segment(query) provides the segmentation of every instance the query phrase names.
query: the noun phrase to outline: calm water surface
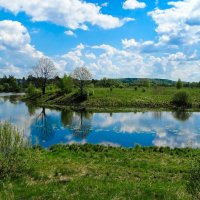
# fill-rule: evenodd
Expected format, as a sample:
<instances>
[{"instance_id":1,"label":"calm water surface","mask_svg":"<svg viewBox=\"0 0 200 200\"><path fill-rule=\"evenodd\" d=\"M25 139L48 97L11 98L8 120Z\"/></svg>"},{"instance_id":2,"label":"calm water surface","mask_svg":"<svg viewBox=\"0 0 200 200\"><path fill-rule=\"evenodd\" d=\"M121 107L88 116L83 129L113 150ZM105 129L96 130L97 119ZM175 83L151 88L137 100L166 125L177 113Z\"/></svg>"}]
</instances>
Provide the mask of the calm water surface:
<instances>
[{"instance_id":1,"label":"calm water surface","mask_svg":"<svg viewBox=\"0 0 200 200\"><path fill-rule=\"evenodd\" d=\"M159 146L180 147L191 147L195 148L200 147L200 113L178 112L145 112L113 113L102 113L80 112L75 112L68 109L59 110L36 107L17 100L14 96L5 96L0 93L0 121L9 121L24 131L25 136L33 143L38 143L44 147L49 147L55 144L63 143L66 144L79 143L83 144L85 143L110 145L115 146L132 147L136 144L139 144L143 146Z\"/></svg>"}]
</instances>

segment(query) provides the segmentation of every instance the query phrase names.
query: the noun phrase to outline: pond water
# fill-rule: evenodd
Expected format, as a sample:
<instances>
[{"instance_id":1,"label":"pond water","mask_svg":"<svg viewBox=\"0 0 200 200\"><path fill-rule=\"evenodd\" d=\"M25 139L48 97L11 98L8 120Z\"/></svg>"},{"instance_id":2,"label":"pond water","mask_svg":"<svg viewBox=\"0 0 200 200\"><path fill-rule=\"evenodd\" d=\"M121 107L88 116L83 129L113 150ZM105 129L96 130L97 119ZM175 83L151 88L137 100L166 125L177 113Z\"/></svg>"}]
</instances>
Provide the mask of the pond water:
<instances>
[{"instance_id":1,"label":"pond water","mask_svg":"<svg viewBox=\"0 0 200 200\"><path fill-rule=\"evenodd\" d=\"M34 144L37 143L44 147L49 147L53 145L62 143L67 144L78 143L82 144L86 143L107 145L128 147L132 147L139 144L143 146L168 146L172 148L177 147L191 147L196 148L200 147L200 113L198 112L190 113L192 112L141 112L115 113L75 112L69 109L56 110L56 109L39 108L29 104L16 100L15 96L5 96L1 94L0 97L0 121L9 121L23 131L25 136Z\"/></svg>"}]
</instances>

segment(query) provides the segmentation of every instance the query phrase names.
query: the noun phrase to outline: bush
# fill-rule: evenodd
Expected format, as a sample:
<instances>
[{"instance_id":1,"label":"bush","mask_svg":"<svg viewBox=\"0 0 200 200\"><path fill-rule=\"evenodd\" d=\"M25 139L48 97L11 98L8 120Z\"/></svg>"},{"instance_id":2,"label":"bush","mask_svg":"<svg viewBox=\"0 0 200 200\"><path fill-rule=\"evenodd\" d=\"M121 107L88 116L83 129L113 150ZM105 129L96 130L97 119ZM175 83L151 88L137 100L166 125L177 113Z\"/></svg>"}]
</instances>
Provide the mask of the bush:
<instances>
[{"instance_id":1,"label":"bush","mask_svg":"<svg viewBox=\"0 0 200 200\"><path fill-rule=\"evenodd\" d=\"M177 89L181 89L183 87L183 83L182 83L181 79L178 79L177 83L176 84Z\"/></svg>"},{"instance_id":2,"label":"bush","mask_svg":"<svg viewBox=\"0 0 200 200\"><path fill-rule=\"evenodd\" d=\"M138 87L133 88L135 89L136 92L138 89Z\"/></svg>"},{"instance_id":3,"label":"bush","mask_svg":"<svg viewBox=\"0 0 200 200\"><path fill-rule=\"evenodd\" d=\"M30 167L29 168L29 164L27 161L29 149L28 143L24 141L23 134L13 127L8 123L0 123L0 178L13 177L18 177L24 173L29 171Z\"/></svg>"},{"instance_id":4,"label":"bush","mask_svg":"<svg viewBox=\"0 0 200 200\"><path fill-rule=\"evenodd\" d=\"M181 92L179 92L174 95L172 101L173 104L178 107L191 107L192 105L190 97L188 93L183 91Z\"/></svg>"},{"instance_id":5,"label":"bush","mask_svg":"<svg viewBox=\"0 0 200 200\"><path fill-rule=\"evenodd\" d=\"M143 92L145 93L146 91L147 90L143 88L142 91Z\"/></svg>"},{"instance_id":6,"label":"bush","mask_svg":"<svg viewBox=\"0 0 200 200\"><path fill-rule=\"evenodd\" d=\"M113 86L110 86L110 92L114 91L113 90Z\"/></svg>"},{"instance_id":7,"label":"bush","mask_svg":"<svg viewBox=\"0 0 200 200\"><path fill-rule=\"evenodd\" d=\"M56 85L52 84L51 84L47 86L46 89L47 92L52 92L50 93L54 92L57 92L58 91L58 87Z\"/></svg>"},{"instance_id":8,"label":"bush","mask_svg":"<svg viewBox=\"0 0 200 200\"><path fill-rule=\"evenodd\" d=\"M26 90L26 92L28 96L39 95L42 93L41 90L37 89L31 82Z\"/></svg>"},{"instance_id":9,"label":"bush","mask_svg":"<svg viewBox=\"0 0 200 200\"><path fill-rule=\"evenodd\" d=\"M64 93L67 93L65 94L72 92L72 91L74 87L73 79L69 76L67 76L66 74L59 80L58 85L59 89Z\"/></svg>"}]
</instances>

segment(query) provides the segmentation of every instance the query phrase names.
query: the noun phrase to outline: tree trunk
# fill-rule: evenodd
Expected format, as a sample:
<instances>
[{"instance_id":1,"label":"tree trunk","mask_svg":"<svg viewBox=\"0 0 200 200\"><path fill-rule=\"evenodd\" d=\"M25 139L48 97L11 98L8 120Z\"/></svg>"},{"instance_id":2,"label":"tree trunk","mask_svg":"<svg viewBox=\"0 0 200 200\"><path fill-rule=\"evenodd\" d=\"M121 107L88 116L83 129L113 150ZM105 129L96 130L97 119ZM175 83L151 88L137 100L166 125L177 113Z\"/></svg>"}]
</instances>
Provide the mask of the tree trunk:
<instances>
[{"instance_id":1,"label":"tree trunk","mask_svg":"<svg viewBox=\"0 0 200 200\"><path fill-rule=\"evenodd\" d=\"M43 96L45 94L46 90L46 80L45 78L43 82L42 90Z\"/></svg>"},{"instance_id":2,"label":"tree trunk","mask_svg":"<svg viewBox=\"0 0 200 200\"><path fill-rule=\"evenodd\" d=\"M83 94L83 81L81 80L80 84L81 96L82 98Z\"/></svg>"}]
</instances>

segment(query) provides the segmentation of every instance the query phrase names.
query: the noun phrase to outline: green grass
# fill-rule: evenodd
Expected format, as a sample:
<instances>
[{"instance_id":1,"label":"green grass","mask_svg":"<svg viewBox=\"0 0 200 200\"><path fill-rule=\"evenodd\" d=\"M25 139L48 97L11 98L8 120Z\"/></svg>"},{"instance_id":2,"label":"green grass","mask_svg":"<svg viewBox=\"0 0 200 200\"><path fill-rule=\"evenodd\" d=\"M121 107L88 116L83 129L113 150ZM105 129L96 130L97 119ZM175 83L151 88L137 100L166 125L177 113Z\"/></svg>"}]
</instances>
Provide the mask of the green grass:
<instances>
[{"instance_id":1,"label":"green grass","mask_svg":"<svg viewBox=\"0 0 200 200\"><path fill-rule=\"evenodd\" d=\"M77 106L77 105L88 108L147 108L173 108L173 105L171 104L174 95L178 92L182 91L186 91L189 95L192 101L192 108L200 108L200 88L184 88L179 90L173 87L158 87L154 88L145 89L145 92L143 92L143 88L139 88L136 92L134 88L122 88L124 89L114 88L112 92L109 88L94 88L94 95L90 96L88 100L81 102L77 103L73 97L74 93L62 95L61 93L49 93L43 96L35 97L32 98L33 101L38 101L39 104L52 105L58 105ZM28 99L31 100L31 98Z\"/></svg>"},{"instance_id":2,"label":"green grass","mask_svg":"<svg viewBox=\"0 0 200 200\"><path fill-rule=\"evenodd\" d=\"M132 149L105 147L97 145L79 145L63 146L59 145L47 150L39 148L32 149L32 157L36 159L29 159L29 164L33 167L32 171L20 177L14 179L10 178L0 180L0 199L73 199L95 199L136 199L140 200L157 199L187 200L193 198L187 193L186 186L190 171L195 161L200 155L200 150L184 149L175 149L151 147L152 148L143 148L139 147Z\"/></svg>"}]
</instances>

